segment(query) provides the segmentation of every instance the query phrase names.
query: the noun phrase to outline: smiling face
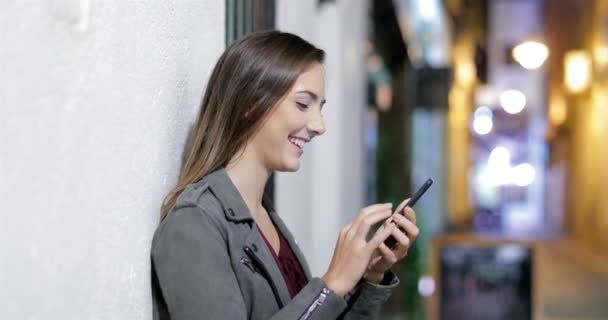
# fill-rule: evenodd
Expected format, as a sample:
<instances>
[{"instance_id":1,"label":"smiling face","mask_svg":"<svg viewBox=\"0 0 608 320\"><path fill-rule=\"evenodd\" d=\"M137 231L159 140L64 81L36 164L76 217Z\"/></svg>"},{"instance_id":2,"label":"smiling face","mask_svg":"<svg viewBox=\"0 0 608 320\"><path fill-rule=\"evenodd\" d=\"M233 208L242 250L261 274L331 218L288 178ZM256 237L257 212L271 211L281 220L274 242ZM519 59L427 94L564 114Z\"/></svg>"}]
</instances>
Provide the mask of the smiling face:
<instances>
[{"instance_id":1,"label":"smiling face","mask_svg":"<svg viewBox=\"0 0 608 320\"><path fill-rule=\"evenodd\" d=\"M324 70L321 64L315 63L305 72L300 74L293 86L273 110L263 125L250 141L247 146L261 165L270 171L297 171L300 166L300 158L304 151L305 145L315 137L324 133L325 128L321 113L325 98L325 79Z\"/></svg>"}]
</instances>

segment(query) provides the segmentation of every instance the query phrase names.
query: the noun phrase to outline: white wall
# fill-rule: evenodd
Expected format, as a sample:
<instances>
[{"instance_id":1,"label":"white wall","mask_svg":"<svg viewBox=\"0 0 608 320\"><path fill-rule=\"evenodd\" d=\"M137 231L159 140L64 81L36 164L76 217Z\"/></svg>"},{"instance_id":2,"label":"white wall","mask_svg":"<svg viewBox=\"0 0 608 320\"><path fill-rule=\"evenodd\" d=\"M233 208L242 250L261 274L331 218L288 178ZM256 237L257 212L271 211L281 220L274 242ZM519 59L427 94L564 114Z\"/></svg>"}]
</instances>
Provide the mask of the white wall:
<instances>
[{"instance_id":1,"label":"white wall","mask_svg":"<svg viewBox=\"0 0 608 320\"><path fill-rule=\"evenodd\" d=\"M131 1L54 0L50 1L4 1L0 3L0 106L2 113L0 120L0 231L0 319L151 319L149 248L152 234L157 225L159 204L176 180L185 136L193 120L210 70L224 47L224 2L211 0Z\"/></svg>"},{"instance_id":2,"label":"white wall","mask_svg":"<svg viewBox=\"0 0 608 320\"><path fill-rule=\"evenodd\" d=\"M319 6L316 0L297 1L277 0L277 29L298 34L326 51L326 61L325 65L327 85L326 94L327 103L324 109L324 116L327 132L306 146L301 169L296 173L279 173L276 180L276 206L279 213L286 221L305 253L314 275L322 276L329 264L340 229L355 216L364 204L363 167L363 118L366 102L366 80L364 43L367 38L368 18L367 1L335 1Z\"/></svg>"}]
</instances>

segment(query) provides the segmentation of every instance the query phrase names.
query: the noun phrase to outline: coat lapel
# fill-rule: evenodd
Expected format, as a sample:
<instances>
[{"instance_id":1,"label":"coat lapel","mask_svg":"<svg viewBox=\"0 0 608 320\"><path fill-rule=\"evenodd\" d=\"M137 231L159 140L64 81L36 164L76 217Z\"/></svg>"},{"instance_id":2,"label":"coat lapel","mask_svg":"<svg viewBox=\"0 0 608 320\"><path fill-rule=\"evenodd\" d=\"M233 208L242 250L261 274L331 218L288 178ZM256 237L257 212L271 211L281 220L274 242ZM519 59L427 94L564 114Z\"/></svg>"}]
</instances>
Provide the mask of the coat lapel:
<instances>
[{"instance_id":1,"label":"coat lapel","mask_svg":"<svg viewBox=\"0 0 608 320\"><path fill-rule=\"evenodd\" d=\"M208 175L206 179L209 184L210 190L220 202L223 208L227 220L237 223L247 222L251 228L249 233L246 238L243 251L246 246L251 248L259 259L263 267L267 270L272 281L278 293L280 299L285 306L291 299L287 286L280 270L272 254L255 223L247 206L235 185L231 181L225 170L221 168Z\"/></svg>"},{"instance_id":2,"label":"coat lapel","mask_svg":"<svg viewBox=\"0 0 608 320\"><path fill-rule=\"evenodd\" d=\"M285 306L291 299L291 296L288 290L286 283L270 249L264 240L262 235L257 227L253 223L250 233L246 240L246 245L253 249L254 253L259 259L263 266L268 272L278 292L280 300L281 300Z\"/></svg>"}]
</instances>

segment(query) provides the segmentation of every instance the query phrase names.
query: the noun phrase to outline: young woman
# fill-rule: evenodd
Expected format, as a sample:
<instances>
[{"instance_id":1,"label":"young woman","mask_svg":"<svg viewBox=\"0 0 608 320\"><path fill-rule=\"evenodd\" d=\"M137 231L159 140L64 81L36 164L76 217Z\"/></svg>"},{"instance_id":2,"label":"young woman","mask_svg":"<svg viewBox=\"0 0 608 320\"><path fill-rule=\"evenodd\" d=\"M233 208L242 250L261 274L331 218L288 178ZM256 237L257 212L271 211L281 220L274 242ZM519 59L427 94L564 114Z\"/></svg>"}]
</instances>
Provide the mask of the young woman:
<instances>
[{"instance_id":1,"label":"young woman","mask_svg":"<svg viewBox=\"0 0 608 320\"><path fill-rule=\"evenodd\" d=\"M375 204L362 209L354 220L343 228L338 238L332 260L325 274L320 277L312 277L305 260L288 229L263 196L264 186L273 171L298 171L305 144L325 132L322 114L325 93L324 52L294 34L272 31L249 35L232 44L219 59L210 77L195 130L194 139L177 186L166 198L161 211L161 222L154 236L151 253L154 319L372 319L399 281L389 268L405 256L409 247L418 234L413 210L406 208L406 217L393 213L391 204ZM399 243L390 250L383 242L392 235ZM372 226L383 223L369 240L367 236Z\"/></svg>"}]
</instances>

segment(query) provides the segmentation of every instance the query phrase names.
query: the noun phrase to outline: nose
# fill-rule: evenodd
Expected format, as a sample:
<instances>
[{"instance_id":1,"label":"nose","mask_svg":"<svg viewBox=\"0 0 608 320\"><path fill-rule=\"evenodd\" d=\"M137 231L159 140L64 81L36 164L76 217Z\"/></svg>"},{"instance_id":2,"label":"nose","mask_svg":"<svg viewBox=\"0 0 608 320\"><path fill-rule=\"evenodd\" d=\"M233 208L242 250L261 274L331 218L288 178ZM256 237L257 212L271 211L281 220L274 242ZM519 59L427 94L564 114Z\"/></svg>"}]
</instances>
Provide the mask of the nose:
<instances>
[{"instance_id":1,"label":"nose","mask_svg":"<svg viewBox=\"0 0 608 320\"><path fill-rule=\"evenodd\" d=\"M312 132L314 136L322 135L326 130L324 122L320 111L316 112L313 112L313 114L309 120L307 125L307 129L311 132Z\"/></svg>"}]
</instances>

